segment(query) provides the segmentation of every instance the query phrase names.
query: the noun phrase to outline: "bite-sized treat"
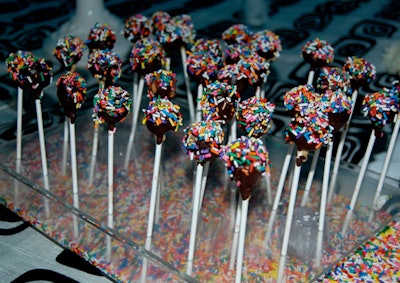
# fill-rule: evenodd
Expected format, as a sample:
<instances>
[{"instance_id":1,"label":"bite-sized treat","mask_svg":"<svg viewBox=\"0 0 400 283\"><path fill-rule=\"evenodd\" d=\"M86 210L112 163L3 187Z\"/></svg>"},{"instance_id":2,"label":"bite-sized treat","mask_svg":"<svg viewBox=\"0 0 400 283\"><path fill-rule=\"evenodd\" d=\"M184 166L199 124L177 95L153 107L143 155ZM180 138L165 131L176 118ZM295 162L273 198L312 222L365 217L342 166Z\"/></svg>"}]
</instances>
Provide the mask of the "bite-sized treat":
<instances>
[{"instance_id":1,"label":"bite-sized treat","mask_svg":"<svg viewBox=\"0 0 400 283\"><path fill-rule=\"evenodd\" d=\"M333 62L334 58L334 49L327 41L317 38L313 41L309 41L303 46L302 51L302 56L306 62L310 64L311 68L321 67L326 66Z\"/></svg>"},{"instance_id":2,"label":"bite-sized treat","mask_svg":"<svg viewBox=\"0 0 400 283\"><path fill-rule=\"evenodd\" d=\"M93 100L94 107L93 112L93 119L96 124L108 123L108 131L116 131L115 125L117 122L121 122L125 119L129 112L131 108L132 101L131 101L129 93L120 86L110 86L103 89L99 89Z\"/></svg>"},{"instance_id":3,"label":"bite-sized treat","mask_svg":"<svg viewBox=\"0 0 400 283\"><path fill-rule=\"evenodd\" d=\"M71 68L74 68L81 58L86 47L84 42L79 37L68 35L63 38L58 40L58 42L53 52L53 54L60 63L62 67L70 71L75 71Z\"/></svg>"},{"instance_id":4,"label":"bite-sized treat","mask_svg":"<svg viewBox=\"0 0 400 283\"><path fill-rule=\"evenodd\" d=\"M86 41L86 46L87 46L89 50L89 54L91 53L95 50L104 50L109 51L114 47L116 40L116 35L114 31L106 24L104 24L96 23L90 30L88 37Z\"/></svg>"},{"instance_id":5,"label":"bite-sized treat","mask_svg":"<svg viewBox=\"0 0 400 283\"><path fill-rule=\"evenodd\" d=\"M133 71L143 76L149 73L154 72L162 68L165 64L166 53L160 43L153 39L149 38L143 39L137 41L134 45L129 58Z\"/></svg>"},{"instance_id":6,"label":"bite-sized treat","mask_svg":"<svg viewBox=\"0 0 400 283\"><path fill-rule=\"evenodd\" d=\"M119 55L113 51L100 50L96 50L89 55L88 64L88 68L92 75L100 82L104 82L105 86L106 87L114 83L119 78L121 73L122 61Z\"/></svg>"},{"instance_id":7,"label":"bite-sized treat","mask_svg":"<svg viewBox=\"0 0 400 283\"><path fill-rule=\"evenodd\" d=\"M207 83L216 79L219 71L218 62L214 61L214 57L210 56L205 53L204 54L198 53L189 55L186 59L185 62L188 76L194 81L199 84L206 85Z\"/></svg>"},{"instance_id":8,"label":"bite-sized treat","mask_svg":"<svg viewBox=\"0 0 400 283\"><path fill-rule=\"evenodd\" d=\"M270 102L263 98L251 97L238 103L236 115L237 124L238 128L245 132L247 136L252 137L259 138L268 133L270 129L272 120L272 115L276 105Z\"/></svg>"},{"instance_id":9,"label":"bite-sized treat","mask_svg":"<svg viewBox=\"0 0 400 283\"><path fill-rule=\"evenodd\" d=\"M222 34L222 38L228 45L236 43L250 43L250 41L253 35L253 31L243 24L234 24L226 29Z\"/></svg>"},{"instance_id":10,"label":"bite-sized treat","mask_svg":"<svg viewBox=\"0 0 400 283\"><path fill-rule=\"evenodd\" d=\"M319 75L316 82L316 88L321 92L328 90L337 91L335 90L340 90L345 93L349 92L350 82L350 78L347 72L343 73L341 69L337 67L330 67L326 66L321 68Z\"/></svg>"},{"instance_id":11,"label":"bite-sized treat","mask_svg":"<svg viewBox=\"0 0 400 283\"><path fill-rule=\"evenodd\" d=\"M151 21L152 27L152 31L154 35L157 30L161 30L165 28L163 26L171 20L171 17L169 13L164 11L157 11L153 13L150 19Z\"/></svg>"},{"instance_id":12,"label":"bite-sized treat","mask_svg":"<svg viewBox=\"0 0 400 283\"><path fill-rule=\"evenodd\" d=\"M291 143L295 143L297 148L297 154L296 163L298 167L307 160L308 152L318 149L324 145L327 145L332 139L333 128L329 123L327 111L321 109L322 105L315 102L313 106L307 108L307 112L306 115L298 115L292 119L285 131L285 141Z\"/></svg>"},{"instance_id":13,"label":"bite-sized treat","mask_svg":"<svg viewBox=\"0 0 400 283\"><path fill-rule=\"evenodd\" d=\"M225 64L233 64L244 58L246 58L250 56L254 53L254 50L252 49L250 44L245 43L241 42L243 43L237 43L231 44L227 46L224 52L225 60Z\"/></svg>"},{"instance_id":14,"label":"bite-sized treat","mask_svg":"<svg viewBox=\"0 0 400 283\"><path fill-rule=\"evenodd\" d=\"M32 52L28 51L18 50L17 52L9 54L5 61L8 73L10 74L10 78L15 82L16 82L17 86L23 89L31 89L33 81L31 77L32 73L32 69L34 69L36 59Z\"/></svg>"},{"instance_id":15,"label":"bite-sized treat","mask_svg":"<svg viewBox=\"0 0 400 283\"><path fill-rule=\"evenodd\" d=\"M225 65L225 66L221 68L218 72L217 79L223 82L237 86L237 91L241 96L249 86L257 82L258 82L259 78L256 72L250 68L251 66L250 62L245 60L241 59L238 63Z\"/></svg>"},{"instance_id":16,"label":"bite-sized treat","mask_svg":"<svg viewBox=\"0 0 400 283\"><path fill-rule=\"evenodd\" d=\"M240 97L236 91L236 86L232 85L216 80L206 85L203 89L203 94L201 98L200 105L202 113L203 120L210 120L219 121L222 123L226 123L230 121L233 117L235 113L236 109L236 105L237 101Z\"/></svg>"},{"instance_id":17,"label":"bite-sized treat","mask_svg":"<svg viewBox=\"0 0 400 283\"><path fill-rule=\"evenodd\" d=\"M52 72L52 68L44 58L36 58L35 61L33 68L31 70L31 76L27 77L31 82L32 93L36 98L37 99L41 99L43 94L43 89L52 83L53 76Z\"/></svg>"},{"instance_id":18,"label":"bite-sized treat","mask_svg":"<svg viewBox=\"0 0 400 283\"><path fill-rule=\"evenodd\" d=\"M76 110L80 109L86 95L87 86L86 81L79 73L75 72L68 72L61 75L57 81L56 85L57 87L57 95L60 105L63 107L64 113L70 120L72 124L75 122L76 114Z\"/></svg>"},{"instance_id":19,"label":"bite-sized treat","mask_svg":"<svg viewBox=\"0 0 400 283\"><path fill-rule=\"evenodd\" d=\"M287 110L288 110L291 117L294 117L308 108L309 103L316 99L316 95L314 87L311 85L300 85L293 88L285 93L283 97L284 105Z\"/></svg>"},{"instance_id":20,"label":"bite-sized treat","mask_svg":"<svg viewBox=\"0 0 400 283\"><path fill-rule=\"evenodd\" d=\"M236 183L236 185L239 189L240 194L243 200L248 199L251 195L252 191L260 176L266 174L270 174L268 152L260 139L252 137L243 136L227 144L224 148L224 154L223 159L224 159L228 174Z\"/></svg>"},{"instance_id":21,"label":"bite-sized treat","mask_svg":"<svg viewBox=\"0 0 400 283\"><path fill-rule=\"evenodd\" d=\"M355 56L347 57L346 61L342 69L343 73L348 74L350 79L350 83L353 90L355 90L369 83L376 78L376 70L375 66L363 58Z\"/></svg>"},{"instance_id":22,"label":"bite-sized treat","mask_svg":"<svg viewBox=\"0 0 400 283\"><path fill-rule=\"evenodd\" d=\"M166 132L173 130L177 131L179 126L183 126L182 125L183 116L180 111L180 106L173 104L170 100L166 98L162 98L158 97L150 101L148 108L143 110L145 116L142 122L147 126L148 130L156 136L156 143L161 144L164 140Z\"/></svg>"},{"instance_id":23,"label":"bite-sized treat","mask_svg":"<svg viewBox=\"0 0 400 283\"><path fill-rule=\"evenodd\" d=\"M126 19L122 30L121 33L127 40L134 44L135 43L139 40L144 39L149 37L152 32L152 27L150 19L145 16L141 14L134 14Z\"/></svg>"},{"instance_id":24,"label":"bite-sized treat","mask_svg":"<svg viewBox=\"0 0 400 283\"><path fill-rule=\"evenodd\" d=\"M224 63L224 56L220 40L216 39L197 39L191 47L189 52L187 52L189 55L198 53L203 54L207 54L207 55L212 57L214 62L217 62L218 67L221 68Z\"/></svg>"},{"instance_id":25,"label":"bite-sized treat","mask_svg":"<svg viewBox=\"0 0 400 283\"><path fill-rule=\"evenodd\" d=\"M252 85L259 86L267 79L270 72L269 70L270 64L266 59L256 54L252 54L247 57L240 60L239 60L237 64L243 69L248 70L249 74L248 76L249 80L249 84Z\"/></svg>"},{"instance_id":26,"label":"bite-sized treat","mask_svg":"<svg viewBox=\"0 0 400 283\"><path fill-rule=\"evenodd\" d=\"M161 69L150 73L145 76L145 81L148 87L148 92L147 94L151 101L154 97L158 97L171 99L175 97L176 93L176 85L177 81L176 78L176 74L171 71Z\"/></svg>"},{"instance_id":27,"label":"bite-sized treat","mask_svg":"<svg viewBox=\"0 0 400 283\"><path fill-rule=\"evenodd\" d=\"M219 122L217 121L207 120L209 121L201 121L193 123L187 127L184 131L185 134L182 140L183 148L185 152L189 155L191 160L194 160L199 163L203 164L217 158L221 158L223 153L221 145L222 145L224 138L224 133Z\"/></svg>"},{"instance_id":28,"label":"bite-sized treat","mask_svg":"<svg viewBox=\"0 0 400 283\"><path fill-rule=\"evenodd\" d=\"M332 130L334 134L343 127L348 120L350 116L352 109L352 105L353 103L351 97L349 96L339 88L335 90L326 90L323 96L327 98L320 98L324 100L328 103L327 111L329 123L333 128Z\"/></svg>"},{"instance_id":29,"label":"bite-sized treat","mask_svg":"<svg viewBox=\"0 0 400 283\"><path fill-rule=\"evenodd\" d=\"M267 30L261 30L263 31L256 32L253 36L251 40L251 45L253 49L257 52L257 54L264 58L270 62L275 61L280 55L281 50L282 52L282 47L281 42L278 35L271 31Z\"/></svg>"},{"instance_id":30,"label":"bite-sized treat","mask_svg":"<svg viewBox=\"0 0 400 283\"><path fill-rule=\"evenodd\" d=\"M171 21L176 28L175 32L178 36L178 38L182 43L183 44L193 44L195 41L196 34L193 21L190 15L188 14L183 14L175 16L171 19Z\"/></svg>"},{"instance_id":31,"label":"bite-sized treat","mask_svg":"<svg viewBox=\"0 0 400 283\"><path fill-rule=\"evenodd\" d=\"M375 135L375 136L379 138L384 136L382 130L385 125L393 122L396 115L400 110L398 92L391 91L387 89L383 89L377 92L365 95L362 104L362 112L371 120Z\"/></svg>"}]
</instances>

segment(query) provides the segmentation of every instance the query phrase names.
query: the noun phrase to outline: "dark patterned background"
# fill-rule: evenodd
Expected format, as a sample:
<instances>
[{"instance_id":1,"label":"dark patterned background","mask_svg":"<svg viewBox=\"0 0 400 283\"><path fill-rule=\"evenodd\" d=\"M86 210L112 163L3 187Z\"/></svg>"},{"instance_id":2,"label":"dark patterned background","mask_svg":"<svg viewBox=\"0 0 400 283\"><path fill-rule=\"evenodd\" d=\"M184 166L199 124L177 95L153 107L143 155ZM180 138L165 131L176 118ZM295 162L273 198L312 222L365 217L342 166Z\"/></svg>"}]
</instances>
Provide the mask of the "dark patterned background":
<instances>
[{"instance_id":1,"label":"dark patterned background","mask_svg":"<svg viewBox=\"0 0 400 283\"><path fill-rule=\"evenodd\" d=\"M271 71L267 86L266 96L277 105L274 115L275 128L273 134L283 138L283 130L288 121L283 105L282 96L285 92L298 85L305 83L309 66L301 59L301 49L307 40L312 40L317 37L328 41L335 48L335 58L333 65L341 67L347 56L359 56L365 58L377 67L377 79L360 90L360 96L390 85L393 80L397 78L396 74L388 73L382 61L382 54L388 46L399 40L400 14L400 1L363 0L353 1L322 1L272 0L264 2L267 18L263 26L250 26L255 31L266 28L278 34L282 43L283 50L280 57L271 64ZM0 5L0 58L3 62L10 52L20 50L29 50L52 61L55 81L60 72L59 65L51 55L51 50L42 48L47 39L74 15L76 1L62 0L55 1L35 0L7 1L1 0ZM243 1L209 0L185 0L177 1L167 0L153 1L131 0L104 1L106 8L122 20L136 13L142 13L147 16L158 10L163 10L173 15L188 13L192 16L198 38L220 38L223 31L228 27L237 23L246 23ZM6 71L5 64L0 64L0 143L15 140L16 112L16 89ZM357 165L362 159L370 132L369 121L359 113L361 99L358 100L342 158ZM56 126L63 121L64 117L55 98L54 85L45 90L45 96L42 101L44 124L46 128ZM23 124L25 135L37 130L33 98L25 91ZM384 153L391 129L390 125L385 130L388 134L376 142L371 162L378 161ZM118 83L129 88L132 81L132 72L126 59L123 68L123 73ZM93 78L84 69L80 70L89 82L88 98L93 96L97 89L97 85ZM399 180L396 154L391 161L397 165L391 165L389 173L394 179ZM186 98L184 82L179 80L178 98L184 103ZM180 72L181 68L179 60L172 60L172 70ZM90 108L92 102L88 99L83 108ZM128 46L130 44L126 41L118 43ZM261 2L255 0L247 2Z\"/></svg>"}]
</instances>

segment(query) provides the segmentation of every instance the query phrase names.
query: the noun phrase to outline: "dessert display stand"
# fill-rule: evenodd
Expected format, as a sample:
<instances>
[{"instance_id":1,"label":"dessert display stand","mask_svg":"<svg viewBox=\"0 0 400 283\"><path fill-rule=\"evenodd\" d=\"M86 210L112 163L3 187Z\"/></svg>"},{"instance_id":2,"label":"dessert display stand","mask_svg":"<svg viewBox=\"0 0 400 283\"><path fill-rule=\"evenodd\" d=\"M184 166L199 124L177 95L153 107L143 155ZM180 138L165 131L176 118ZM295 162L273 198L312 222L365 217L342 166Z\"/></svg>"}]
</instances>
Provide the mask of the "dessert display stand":
<instances>
[{"instance_id":1,"label":"dessert display stand","mask_svg":"<svg viewBox=\"0 0 400 283\"><path fill-rule=\"evenodd\" d=\"M231 192L224 184L226 170L222 161L218 160L211 163L201 211L199 211L195 251L191 277L185 274L192 214L193 171L192 163L181 148L183 130L167 133L161 165L163 173L163 189L160 193L159 220L154 226L150 245L146 247L146 230L148 218L155 147L153 135L141 124L137 129L137 138L134 143L135 152L127 171L124 170L125 157L131 126L129 117L117 129L117 138L114 142L114 164L113 220L108 218L108 160L107 127L99 127L98 151L95 162L92 185L89 180L92 163L93 120L91 108L81 112L76 122L76 156L79 194L73 198L71 170L62 171L63 140L64 136L62 124L46 129L45 133L48 168L49 190L45 189L43 182L39 142L36 134L23 136L20 173L16 171L16 142L5 143L0 149L0 202L17 213L54 241L78 254L93 264L116 282L168 282L234 282L235 271L230 268L230 262L236 210L236 205L232 205ZM305 207L300 205L307 177L300 173L297 194L297 201L294 205L294 219L288 244L283 277L286 282L308 282L316 279L332 266L392 220L392 216L384 211L375 212L374 217L369 219L379 175L367 170L345 235L340 234L360 168L343 162L339 169L338 188L333 194L332 201L326 204L326 237L317 254L318 217L321 197L322 170L316 170L312 187ZM271 211L264 181L260 181L255 188L249 202L242 271L242 281L276 282L289 194L288 181L284 186L280 203L277 208L275 221L269 225ZM269 152L273 198L281 175L280 171L289 145L275 137L269 136L264 139ZM381 195L391 195L397 190L395 181L387 177ZM190 119L188 110L183 108L186 126ZM319 158L317 168L323 168L324 160ZM311 162L305 162L303 171L307 172ZM315 265L316 254L321 260ZM67 167L72 162L67 159Z\"/></svg>"}]
</instances>

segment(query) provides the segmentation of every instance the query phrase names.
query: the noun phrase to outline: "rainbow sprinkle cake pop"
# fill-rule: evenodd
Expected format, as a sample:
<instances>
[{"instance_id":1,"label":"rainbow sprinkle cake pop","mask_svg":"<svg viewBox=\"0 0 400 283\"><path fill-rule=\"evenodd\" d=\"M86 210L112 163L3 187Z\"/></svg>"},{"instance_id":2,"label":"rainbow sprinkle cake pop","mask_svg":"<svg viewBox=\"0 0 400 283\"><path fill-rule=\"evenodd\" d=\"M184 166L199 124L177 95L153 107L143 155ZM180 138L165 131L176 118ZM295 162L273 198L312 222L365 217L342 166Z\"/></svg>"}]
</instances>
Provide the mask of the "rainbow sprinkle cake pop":
<instances>
[{"instance_id":1,"label":"rainbow sprinkle cake pop","mask_svg":"<svg viewBox=\"0 0 400 283\"><path fill-rule=\"evenodd\" d=\"M267 30L263 30L255 33L253 36L251 42L252 49L256 51L258 55L264 58L270 62L275 61L280 55L282 48L281 42L278 35L277 35L271 31Z\"/></svg>"},{"instance_id":2,"label":"rainbow sprinkle cake pop","mask_svg":"<svg viewBox=\"0 0 400 283\"><path fill-rule=\"evenodd\" d=\"M53 54L60 63L62 67L70 71L74 71L73 69L81 58L86 47L84 42L78 37L69 35L61 39L59 39L57 44L54 49Z\"/></svg>"},{"instance_id":3,"label":"rainbow sprinkle cake pop","mask_svg":"<svg viewBox=\"0 0 400 283\"><path fill-rule=\"evenodd\" d=\"M177 131L178 127L183 125L182 124L183 117L180 111L180 107L172 102L166 98L162 98L158 97L151 101L150 102L147 108L143 110L145 116L142 122L146 125L149 131L154 134L157 138L157 144L161 144L165 137L165 133L172 130Z\"/></svg>"},{"instance_id":4,"label":"rainbow sprinkle cake pop","mask_svg":"<svg viewBox=\"0 0 400 283\"><path fill-rule=\"evenodd\" d=\"M148 38L152 32L152 27L150 19L145 16L141 14L134 14L126 19L122 30L121 33L126 39L132 43L134 43L141 39Z\"/></svg>"},{"instance_id":5,"label":"rainbow sprinkle cake pop","mask_svg":"<svg viewBox=\"0 0 400 283\"><path fill-rule=\"evenodd\" d=\"M133 71L143 76L149 73L154 72L162 68L165 64L166 54L160 43L153 39L149 38L136 41L134 45L129 58Z\"/></svg>"},{"instance_id":6,"label":"rainbow sprinkle cake pop","mask_svg":"<svg viewBox=\"0 0 400 283\"><path fill-rule=\"evenodd\" d=\"M93 52L95 50L110 50L114 47L116 40L116 35L114 31L106 24L104 24L96 23L90 30L88 37L85 43L89 50L89 54Z\"/></svg>"},{"instance_id":7,"label":"rainbow sprinkle cake pop","mask_svg":"<svg viewBox=\"0 0 400 283\"><path fill-rule=\"evenodd\" d=\"M306 62L310 64L312 69L313 68L326 66L333 62L334 58L334 49L327 41L317 38L313 41L309 41L303 46L302 51L302 56Z\"/></svg>"},{"instance_id":8,"label":"rainbow sprinkle cake pop","mask_svg":"<svg viewBox=\"0 0 400 283\"><path fill-rule=\"evenodd\" d=\"M11 78L20 88L25 89L31 88L33 82L30 77L35 64L35 57L32 52L28 51L19 50L14 53L10 53L5 62L6 66Z\"/></svg>"},{"instance_id":9,"label":"rainbow sprinkle cake pop","mask_svg":"<svg viewBox=\"0 0 400 283\"><path fill-rule=\"evenodd\" d=\"M70 118L72 125L75 121L76 115L76 110L80 109L85 97L87 88L86 80L77 72L67 72L59 77L56 84L58 88L57 91L57 96L66 116Z\"/></svg>"},{"instance_id":10,"label":"rainbow sprinkle cake pop","mask_svg":"<svg viewBox=\"0 0 400 283\"><path fill-rule=\"evenodd\" d=\"M246 25L242 24L234 24L226 29L222 34L222 38L228 45L236 43L249 43L253 35L253 33Z\"/></svg>"},{"instance_id":11,"label":"rainbow sprinkle cake pop","mask_svg":"<svg viewBox=\"0 0 400 283\"><path fill-rule=\"evenodd\" d=\"M185 135L182 140L183 147L185 151L190 157L191 160L196 160L198 163L203 164L216 158L221 158L223 153L221 148L224 138L224 133L221 127L219 122L210 120L206 121L202 121L196 122L188 126L184 131Z\"/></svg>"},{"instance_id":12,"label":"rainbow sprinkle cake pop","mask_svg":"<svg viewBox=\"0 0 400 283\"><path fill-rule=\"evenodd\" d=\"M340 68L336 67L330 67L326 66L321 68L319 75L316 82L316 90L323 92L329 90L335 91L339 89L345 93L349 93L350 82L350 78L347 72L344 73Z\"/></svg>"},{"instance_id":13,"label":"rainbow sprinkle cake pop","mask_svg":"<svg viewBox=\"0 0 400 283\"><path fill-rule=\"evenodd\" d=\"M105 83L105 87L114 83L119 77L121 73L122 61L118 54L113 51L100 50L96 50L89 55L88 68L94 77L100 81Z\"/></svg>"},{"instance_id":14,"label":"rainbow sprinkle cake pop","mask_svg":"<svg viewBox=\"0 0 400 283\"><path fill-rule=\"evenodd\" d=\"M148 96L151 100L155 97L159 96L159 97L171 99L175 97L176 93L176 74L171 71L163 70L165 69L160 69L160 70L150 73L145 76L145 81L148 87Z\"/></svg>"},{"instance_id":15,"label":"rainbow sprinkle cake pop","mask_svg":"<svg viewBox=\"0 0 400 283\"><path fill-rule=\"evenodd\" d=\"M356 90L364 85L369 83L376 78L376 70L375 66L363 58L355 56L347 57L346 61L342 68L343 73L349 74L350 79L350 83L353 90Z\"/></svg>"},{"instance_id":16,"label":"rainbow sprinkle cake pop","mask_svg":"<svg viewBox=\"0 0 400 283\"><path fill-rule=\"evenodd\" d=\"M130 96L128 92L122 88L118 86L110 86L103 89L99 89L98 93L94 97L93 104L94 102L93 117L94 121L96 124L108 123L108 131L115 131L115 124L124 120L128 114L130 110L132 102Z\"/></svg>"}]
</instances>

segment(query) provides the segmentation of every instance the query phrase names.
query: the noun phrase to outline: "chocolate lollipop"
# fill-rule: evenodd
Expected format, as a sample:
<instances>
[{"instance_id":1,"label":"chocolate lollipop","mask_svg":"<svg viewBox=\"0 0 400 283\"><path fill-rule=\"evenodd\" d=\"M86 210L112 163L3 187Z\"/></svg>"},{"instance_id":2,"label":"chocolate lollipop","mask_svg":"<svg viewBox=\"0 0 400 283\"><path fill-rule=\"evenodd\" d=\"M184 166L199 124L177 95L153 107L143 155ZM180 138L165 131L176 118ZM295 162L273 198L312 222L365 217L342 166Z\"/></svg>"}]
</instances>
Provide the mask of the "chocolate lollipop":
<instances>
[{"instance_id":1,"label":"chocolate lollipop","mask_svg":"<svg viewBox=\"0 0 400 283\"><path fill-rule=\"evenodd\" d=\"M63 38L58 40L56 47L54 49L53 54L60 63L63 68L69 71L75 71L76 65L81 58L86 47L84 42L78 37L70 35L68 35Z\"/></svg>"},{"instance_id":2,"label":"chocolate lollipop","mask_svg":"<svg viewBox=\"0 0 400 283\"><path fill-rule=\"evenodd\" d=\"M104 89L110 85L114 84L116 80L120 77L122 64L122 61L119 55L113 51L98 50L94 50L89 56L88 65L87 65L89 70L94 77L99 80L100 84L104 83Z\"/></svg>"},{"instance_id":3,"label":"chocolate lollipop","mask_svg":"<svg viewBox=\"0 0 400 283\"><path fill-rule=\"evenodd\" d=\"M145 124L150 132L157 136L156 143L161 144L165 138L165 133L172 130L177 131L178 127L182 125L182 115L180 112L180 107L177 105L172 103L169 99L157 97L150 101L148 108L143 110L145 116L143 119L143 124Z\"/></svg>"},{"instance_id":4,"label":"chocolate lollipop","mask_svg":"<svg viewBox=\"0 0 400 283\"><path fill-rule=\"evenodd\" d=\"M175 97L176 93L176 75L174 72L165 70L161 69L148 74L145 77L145 81L148 87L148 96L151 101L154 97L158 97L171 99Z\"/></svg>"},{"instance_id":5,"label":"chocolate lollipop","mask_svg":"<svg viewBox=\"0 0 400 283\"><path fill-rule=\"evenodd\" d=\"M125 38L133 44L140 40L147 38L151 35L152 31L152 27L150 19L143 15L138 13L131 16L126 19L122 30L121 33Z\"/></svg>"},{"instance_id":6,"label":"chocolate lollipop","mask_svg":"<svg viewBox=\"0 0 400 283\"><path fill-rule=\"evenodd\" d=\"M114 31L106 24L95 23L95 25L91 28L86 41L85 42L89 50L89 55L95 50L104 50L108 51L112 50L115 44L116 40L116 35Z\"/></svg>"},{"instance_id":7,"label":"chocolate lollipop","mask_svg":"<svg viewBox=\"0 0 400 283\"><path fill-rule=\"evenodd\" d=\"M132 103L128 92L122 88L118 86L110 86L104 89L99 89L98 93L94 97L93 104L94 102L94 110L93 119L96 124L108 123L108 131L115 131L115 124L124 120L128 114Z\"/></svg>"}]
</instances>

